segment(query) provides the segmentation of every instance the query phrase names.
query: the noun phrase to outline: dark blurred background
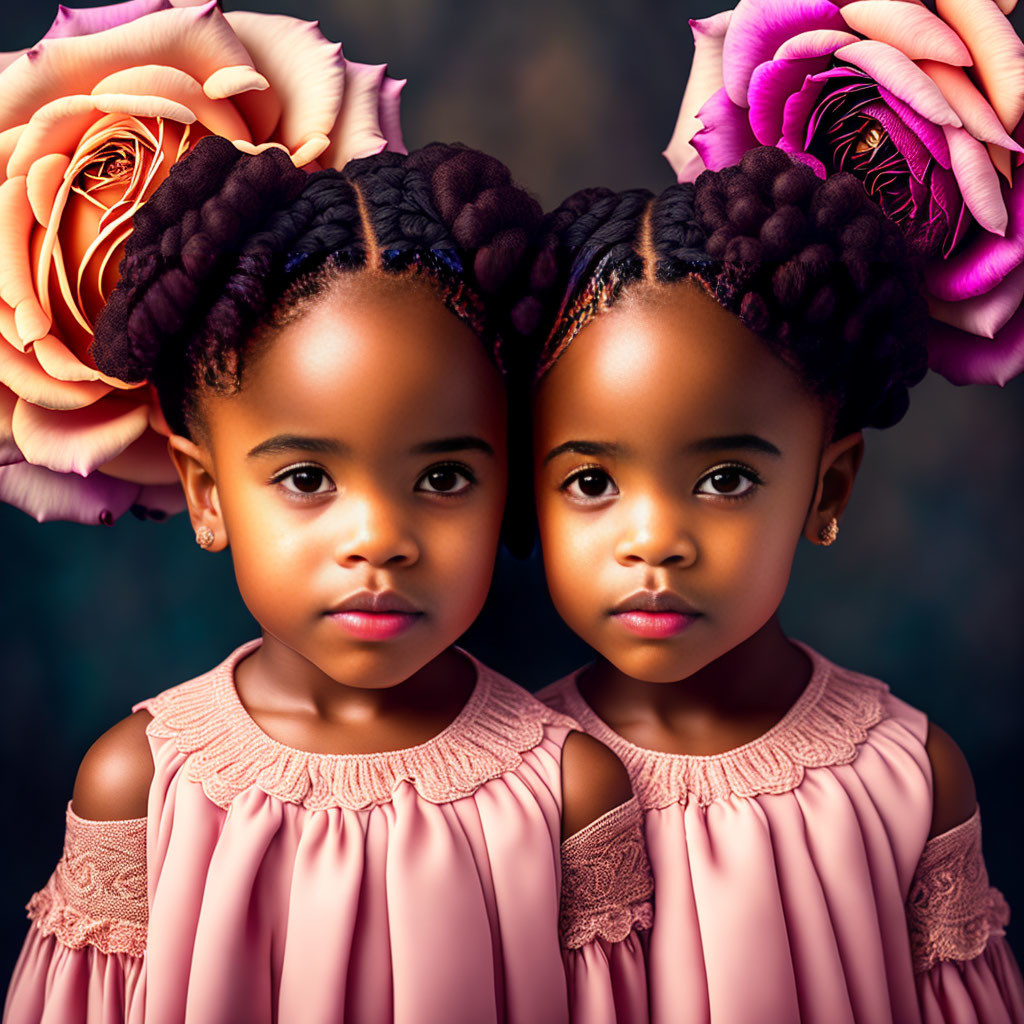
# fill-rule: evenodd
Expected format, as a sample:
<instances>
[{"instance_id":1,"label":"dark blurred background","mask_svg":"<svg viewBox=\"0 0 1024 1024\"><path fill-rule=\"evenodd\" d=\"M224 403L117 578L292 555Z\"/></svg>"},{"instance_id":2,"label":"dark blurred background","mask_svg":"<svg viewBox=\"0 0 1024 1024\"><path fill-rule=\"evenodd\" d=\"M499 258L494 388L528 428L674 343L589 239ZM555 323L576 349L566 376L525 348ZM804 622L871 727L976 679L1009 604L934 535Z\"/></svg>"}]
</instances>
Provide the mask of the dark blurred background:
<instances>
[{"instance_id":1,"label":"dark blurred background","mask_svg":"<svg viewBox=\"0 0 1024 1024\"><path fill-rule=\"evenodd\" d=\"M1006 388L957 388L931 377L916 390L908 417L892 431L869 436L867 459L835 547L801 549L782 613L787 629L838 662L887 680L896 694L923 709L959 741L973 768L983 811L989 874L1024 915L1017 785L1021 773L1024 562L1020 529L1024 487L1024 379ZM36 523L19 511L0 505L0 530L6 539L0 621L4 695L0 773L9 783L0 890L0 976L10 969L24 934L23 902L43 884L60 854L64 812L78 763L90 743L141 699L210 668L256 631L236 592L229 556L200 553L184 515L160 525L123 518L113 529ZM349 0L345 3L247 0L234 6L321 20L323 31L357 61L390 63L392 76L409 78L403 105L406 142L411 148L435 139L458 140L496 154L550 207L574 189L593 184L660 189L674 180L660 153L670 138L692 52L687 18L707 16L729 3L622 0ZM585 661L588 652L560 623L549 604L538 564L502 559L489 607L465 643L485 661L534 688ZM1 50L29 46L44 33L53 15L45 6L4 2ZM1024 951L1024 925L1009 930Z\"/></svg>"}]
</instances>

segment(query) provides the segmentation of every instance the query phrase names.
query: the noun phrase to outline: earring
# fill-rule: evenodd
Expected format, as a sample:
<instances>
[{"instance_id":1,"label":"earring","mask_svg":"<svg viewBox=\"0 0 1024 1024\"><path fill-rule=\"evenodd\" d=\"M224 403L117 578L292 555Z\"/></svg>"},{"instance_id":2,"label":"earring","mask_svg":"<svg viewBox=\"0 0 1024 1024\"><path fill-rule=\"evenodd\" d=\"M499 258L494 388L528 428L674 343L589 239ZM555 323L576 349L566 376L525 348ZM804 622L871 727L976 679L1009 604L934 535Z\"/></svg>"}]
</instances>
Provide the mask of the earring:
<instances>
[{"instance_id":1,"label":"earring","mask_svg":"<svg viewBox=\"0 0 1024 1024\"><path fill-rule=\"evenodd\" d=\"M211 547L215 540L215 536L211 528L205 525L200 527L196 530L195 539L197 544L205 550Z\"/></svg>"},{"instance_id":2,"label":"earring","mask_svg":"<svg viewBox=\"0 0 1024 1024\"><path fill-rule=\"evenodd\" d=\"M839 530L839 523L837 517L833 516L823 528L819 531L818 538L821 546L829 546L834 543L838 536Z\"/></svg>"}]
</instances>

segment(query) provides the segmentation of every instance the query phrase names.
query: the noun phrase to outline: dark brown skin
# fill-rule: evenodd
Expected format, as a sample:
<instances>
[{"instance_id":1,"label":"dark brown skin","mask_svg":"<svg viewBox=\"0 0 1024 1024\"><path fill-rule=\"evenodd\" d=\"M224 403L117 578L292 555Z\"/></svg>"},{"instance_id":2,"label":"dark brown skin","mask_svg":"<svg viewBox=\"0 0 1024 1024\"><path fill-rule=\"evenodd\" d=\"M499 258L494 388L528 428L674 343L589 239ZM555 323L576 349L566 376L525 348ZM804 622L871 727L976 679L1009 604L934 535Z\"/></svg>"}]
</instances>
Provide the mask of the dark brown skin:
<instances>
[{"instance_id":1,"label":"dark brown skin","mask_svg":"<svg viewBox=\"0 0 1024 1024\"><path fill-rule=\"evenodd\" d=\"M846 508L864 451L860 433L833 439L831 412L762 341L697 287L685 282L642 285L585 326L540 385L535 406L536 494L546 574L553 601L563 618L600 656L579 678L580 692L601 718L629 741L649 749L703 755L725 752L761 736L791 708L810 678L810 661L784 634L776 617L800 537L817 543L820 530ZM935 778L933 835L967 818L974 809L973 783L962 755L947 735L933 726L928 742ZM670 592L692 620L672 636L641 636L626 627L616 607L639 591Z\"/></svg>"},{"instance_id":2,"label":"dark brown skin","mask_svg":"<svg viewBox=\"0 0 1024 1024\"><path fill-rule=\"evenodd\" d=\"M193 526L214 532L213 551L230 547L240 594L261 627L263 642L236 670L236 687L244 707L263 731L283 744L307 751L350 754L402 749L423 743L447 727L464 707L476 681L472 664L451 646L478 616L490 584L506 493L504 384L476 336L422 283L366 272L342 278L297 318L272 334L246 367L238 394L203 396L201 437L172 437L170 449L184 486ZM148 715L140 712L112 728L86 754L74 789L73 808L82 817L107 820L143 816L153 769L144 732ZM584 736L566 744L565 821L577 828L622 802L625 771L608 749ZM377 640L353 634L332 610L359 591L396 593L415 614L411 625L395 637Z\"/></svg>"}]
</instances>

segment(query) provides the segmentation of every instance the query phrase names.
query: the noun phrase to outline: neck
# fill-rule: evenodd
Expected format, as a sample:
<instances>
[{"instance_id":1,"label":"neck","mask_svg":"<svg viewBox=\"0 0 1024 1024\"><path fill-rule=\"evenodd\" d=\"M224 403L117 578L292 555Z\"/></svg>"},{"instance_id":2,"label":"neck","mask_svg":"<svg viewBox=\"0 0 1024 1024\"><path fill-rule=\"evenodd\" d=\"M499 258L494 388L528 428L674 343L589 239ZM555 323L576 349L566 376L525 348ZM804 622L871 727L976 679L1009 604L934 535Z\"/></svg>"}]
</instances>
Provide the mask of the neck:
<instances>
[{"instance_id":1,"label":"neck","mask_svg":"<svg viewBox=\"0 0 1024 1024\"><path fill-rule=\"evenodd\" d=\"M236 686L243 703L249 710L263 709L287 713L312 714L321 719L343 725L359 726L397 714L405 715L420 709L442 713L452 701L460 707L472 689L476 673L471 662L452 648L447 649L406 679L390 686L368 687L346 684L335 679L301 654L265 631L260 648L240 664L236 673Z\"/></svg>"},{"instance_id":2,"label":"neck","mask_svg":"<svg viewBox=\"0 0 1024 1024\"><path fill-rule=\"evenodd\" d=\"M811 671L809 659L785 637L777 616L773 616L763 627L745 641L690 676L669 683L653 683L628 676L602 658L579 679L581 692L602 718L620 720L653 715L665 722L690 715L711 716L722 719L736 719L752 716L782 714L793 704L808 682Z\"/></svg>"}]
</instances>

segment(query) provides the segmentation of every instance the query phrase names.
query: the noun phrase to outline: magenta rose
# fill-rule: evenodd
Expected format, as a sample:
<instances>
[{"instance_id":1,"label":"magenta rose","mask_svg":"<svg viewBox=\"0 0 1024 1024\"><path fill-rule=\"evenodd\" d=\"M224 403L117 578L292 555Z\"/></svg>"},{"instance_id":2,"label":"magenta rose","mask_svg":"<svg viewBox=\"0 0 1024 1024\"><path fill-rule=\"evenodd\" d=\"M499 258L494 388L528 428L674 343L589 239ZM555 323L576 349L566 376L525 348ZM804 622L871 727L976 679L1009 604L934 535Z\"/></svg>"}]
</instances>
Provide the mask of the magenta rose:
<instances>
[{"instance_id":1,"label":"magenta rose","mask_svg":"<svg viewBox=\"0 0 1024 1024\"><path fill-rule=\"evenodd\" d=\"M691 23L697 49L673 137L665 154L681 181L692 180L705 168L718 169L736 163L747 149L762 144L777 146L813 167L821 177L840 170L855 173L925 262L926 291L933 320L929 346L931 367L955 383L1004 383L1024 369L1024 183L1018 184L1024 135L1024 45L1006 17L1016 0L937 0L935 13L917 0L741 0L734 10Z\"/></svg>"},{"instance_id":2,"label":"magenta rose","mask_svg":"<svg viewBox=\"0 0 1024 1024\"><path fill-rule=\"evenodd\" d=\"M204 135L219 134L250 154L272 146L285 150L298 167L342 167L349 159L391 148L404 152L399 123L399 96L403 83L385 77L385 67L353 63L309 21L249 12L222 12L215 1L133 0L79 11L61 7L48 34L29 51L0 55L0 498L38 518L110 523L130 508L157 518L184 506L166 444L167 429L150 386L131 385L98 372L90 356L93 323L113 286L134 215L170 169Z\"/></svg>"}]
</instances>

